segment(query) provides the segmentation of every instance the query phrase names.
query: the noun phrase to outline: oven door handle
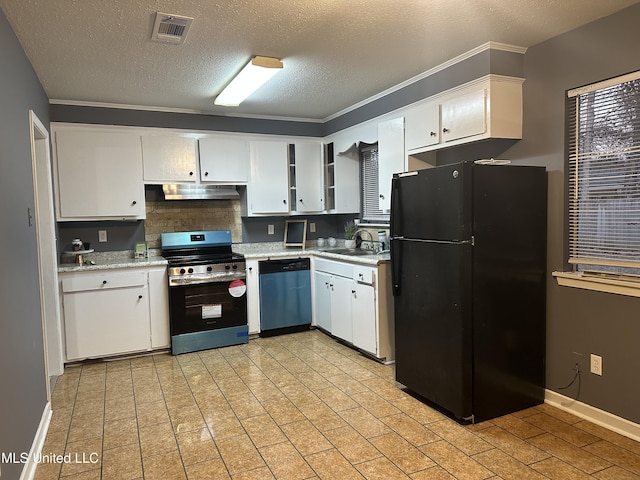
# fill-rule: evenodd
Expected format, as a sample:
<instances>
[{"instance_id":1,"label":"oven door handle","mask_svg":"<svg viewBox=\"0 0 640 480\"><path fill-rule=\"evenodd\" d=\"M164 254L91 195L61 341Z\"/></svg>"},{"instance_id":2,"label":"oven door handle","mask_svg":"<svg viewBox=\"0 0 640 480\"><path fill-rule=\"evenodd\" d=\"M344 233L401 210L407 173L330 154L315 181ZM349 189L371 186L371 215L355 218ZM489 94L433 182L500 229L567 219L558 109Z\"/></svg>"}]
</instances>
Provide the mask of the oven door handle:
<instances>
[{"instance_id":1,"label":"oven door handle","mask_svg":"<svg viewBox=\"0 0 640 480\"><path fill-rule=\"evenodd\" d=\"M230 282L234 280L245 280L247 276L243 273L241 274L237 274L225 276L215 277L207 277L185 278L181 277L173 278L169 278L169 286L179 286L201 284L206 284L223 283Z\"/></svg>"}]
</instances>

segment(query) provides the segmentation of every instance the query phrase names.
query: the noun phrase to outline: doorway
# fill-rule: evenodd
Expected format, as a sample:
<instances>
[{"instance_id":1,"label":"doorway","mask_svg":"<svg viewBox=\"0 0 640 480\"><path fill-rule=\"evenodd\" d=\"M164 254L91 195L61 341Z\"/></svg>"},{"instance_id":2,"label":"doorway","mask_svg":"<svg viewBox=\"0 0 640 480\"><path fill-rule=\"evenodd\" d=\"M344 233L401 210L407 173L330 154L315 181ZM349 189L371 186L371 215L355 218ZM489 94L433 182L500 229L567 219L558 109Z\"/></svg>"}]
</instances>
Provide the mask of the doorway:
<instances>
[{"instance_id":1,"label":"doorway","mask_svg":"<svg viewBox=\"0 0 640 480\"><path fill-rule=\"evenodd\" d=\"M44 345L45 366L47 374L47 394L50 400L50 389L55 378L63 373L63 357L58 286L57 253L52 180L49 133L33 111L29 111L35 210L35 221L37 240L38 261Z\"/></svg>"}]
</instances>

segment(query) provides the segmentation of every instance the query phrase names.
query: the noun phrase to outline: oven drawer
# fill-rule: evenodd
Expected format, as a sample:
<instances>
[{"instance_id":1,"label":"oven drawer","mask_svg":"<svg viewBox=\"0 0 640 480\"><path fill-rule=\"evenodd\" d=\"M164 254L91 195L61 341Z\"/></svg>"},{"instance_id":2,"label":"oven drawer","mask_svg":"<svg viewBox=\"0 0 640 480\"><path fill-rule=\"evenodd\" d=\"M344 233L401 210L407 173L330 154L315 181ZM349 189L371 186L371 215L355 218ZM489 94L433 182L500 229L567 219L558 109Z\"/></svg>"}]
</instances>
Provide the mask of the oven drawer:
<instances>
[{"instance_id":1,"label":"oven drawer","mask_svg":"<svg viewBox=\"0 0 640 480\"><path fill-rule=\"evenodd\" d=\"M120 288L126 288L143 286L147 284L147 276L146 272L140 272L133 271L129 272L109 272L75 275L68 278L63 278L61 282L63 293L97 290L104 290Z\"/></svg>"}]
</instances>

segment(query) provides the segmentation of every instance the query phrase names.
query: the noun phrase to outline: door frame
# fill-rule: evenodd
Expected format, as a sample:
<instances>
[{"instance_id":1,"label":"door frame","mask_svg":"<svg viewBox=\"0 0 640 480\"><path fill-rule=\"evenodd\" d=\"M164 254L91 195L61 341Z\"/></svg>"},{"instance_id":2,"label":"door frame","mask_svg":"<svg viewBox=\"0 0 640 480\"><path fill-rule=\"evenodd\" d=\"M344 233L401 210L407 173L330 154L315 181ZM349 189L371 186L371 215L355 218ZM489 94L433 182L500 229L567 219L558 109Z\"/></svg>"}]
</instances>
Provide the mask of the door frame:
<instances>
[{"instance_id":1,"label":"door frame","mask_svg":"<svg viewBox=\"0 0 640 480\"><path fill-rule=\"evenodd\" d=\"M45 367L47 384L47 396L50 401L53 377L62 375L64 369L63 362L62 332L60 320L61 316L58 291L57 250L53 196L52 170L50 152L50 133L31 109L29 115L30 136L35 207L35 220L37 243L39 281Z\"/></svg>"}]
</instances>

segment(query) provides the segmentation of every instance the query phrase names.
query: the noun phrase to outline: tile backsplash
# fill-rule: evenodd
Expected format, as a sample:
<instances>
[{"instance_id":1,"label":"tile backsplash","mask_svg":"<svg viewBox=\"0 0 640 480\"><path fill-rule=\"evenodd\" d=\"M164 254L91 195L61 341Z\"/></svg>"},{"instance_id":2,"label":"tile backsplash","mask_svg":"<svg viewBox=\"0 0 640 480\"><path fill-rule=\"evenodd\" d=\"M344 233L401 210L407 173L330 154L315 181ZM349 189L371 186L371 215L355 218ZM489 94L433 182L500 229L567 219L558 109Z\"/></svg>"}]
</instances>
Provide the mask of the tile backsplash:
<instances>
[{"instance_id":1,"label":"tile backsplash","mask_svg":"<svg viewBox=\"0 0 640 480\"><path fill-rule=\"evenodd\" d=\"M166 232L192 231L203 230L231 230L233 242L242 242L241 200L203 200L153 201L146 200L145 239L149 248L160 248L160 234Z\"/></svg>"}]
</instances>

